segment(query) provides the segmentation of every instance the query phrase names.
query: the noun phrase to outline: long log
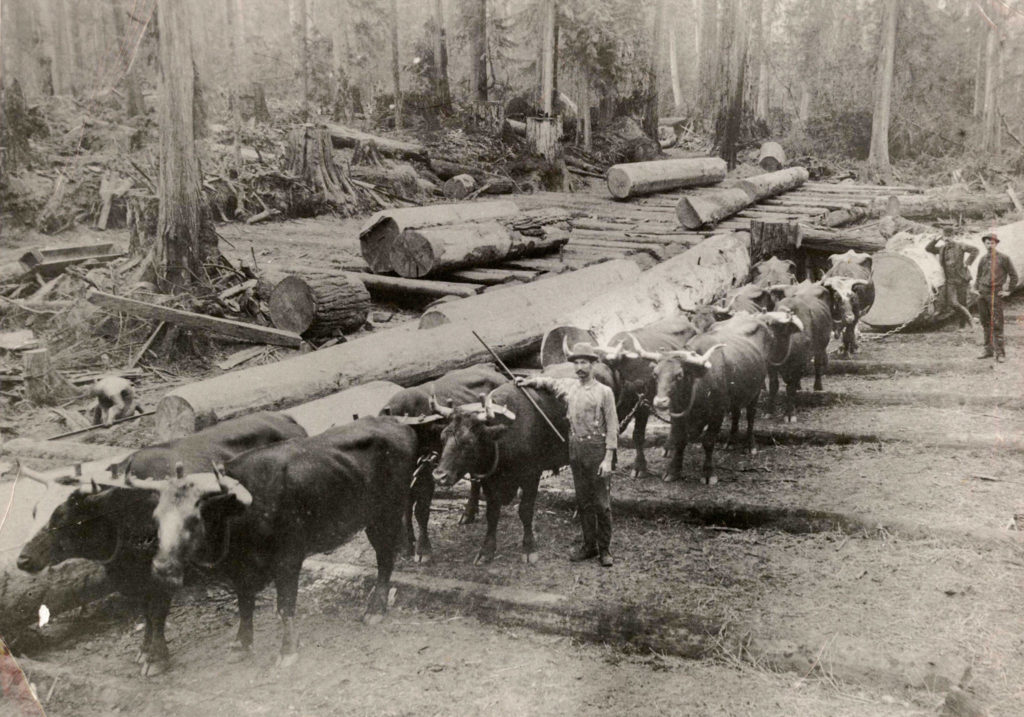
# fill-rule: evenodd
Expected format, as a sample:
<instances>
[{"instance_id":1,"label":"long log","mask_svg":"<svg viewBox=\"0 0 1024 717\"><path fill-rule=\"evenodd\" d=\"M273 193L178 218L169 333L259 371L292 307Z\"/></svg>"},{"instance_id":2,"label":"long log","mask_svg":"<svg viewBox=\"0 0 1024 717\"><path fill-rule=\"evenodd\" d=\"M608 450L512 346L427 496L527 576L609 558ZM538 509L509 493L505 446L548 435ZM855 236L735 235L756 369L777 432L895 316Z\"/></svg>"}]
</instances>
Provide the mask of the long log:
<instances>
[{"instance_id":1,"label":"long log","mask_svg":"<svg viewBox=\"0 0 1024 717\"><path fill-rule=\"evenodd\" d=\"M607 172L607 186L612 196L621 199L678 188L709 185L722 181L726 174L726 163L719 158L707 157L630 163L614 165Z\"/></svg>"},{"instance_id":2,"label":"long log","mask_svg":"<svg viewBox=\"0 0 1024 717\"><path fill-rule=\"evenodd\" d=\"M485 287L484 282L476 283L411 279L386 275L373 274L366 272L345 272L351 277L360 281L374 298L390 299L409 295L436 298L447 296L467 297L481 293ZM263 269L262 274L271 287L289 275L300 274L306 276L335 275L340 272L317 271L301 267L282 267L274 269Z\"/></svg>"},{"instance_id":3,"label":"long log","mask_svg":"<svg viewBox=\"0 0 1024 717\"><path fill-rule=\"evenodd\" d=\"M724 296L728 289L745 281L750 271L749 236L743 232L717 235L646 271L636 280L612 290L606 289L592 299L580 305L568 315L564 324L592 332L599 340L606 342L617 332L634 330L677 315L680 310L690 310Z\"/></svg>"},{"instance_id":4,"label":"long log","mask_svg":"<svg viewBox=\"0 0 1024 717\"><path fill-rule=\"evenodd\" d=\"M381 153L392 156L423 161L427 161L427 149L421 145L370 134L335 123L323 123L330 134L333 146L341 148L353 148L362 143L373 142Z\"/></svg>"},{"instance_id":5,"label":"long log","mask_svg":"<svg viewBox=\"0 0 1024 717\"><path fill-rule=\"evenodd\" d=\"M503 288L499 291L489 292L470 298L442 303L427 310L420 318L419 327L423 329L435 329L446 324L466 324L478 327L505 323L524 317L556 316L568 312L581 301L585 301L612 286L636 280L641 274L639 267L631 260L617 259L522 285Z\"/></svg>"},{"instance_id":6,"label":"long log","mask_svg":"<svg viewBox=\"0 0 1024 717\"><path fill-rule=\"evenodd\" d=\"M793 167L786 169L749 177L739 182L738 186L746 191L756 202L796 189L805 183L809 177L808 171L802 167Z\"/></svg>"},{"instance_id":7,"label":"long log","mask_svg":"<svg viewBox=\"0 0 1024 717\"><path fill-rule=\"evenodd\" d=\"M825 226L834 227L841 226L865 219L877 218L896 209L898 215L908 219L968 218L984 218L1014 210L1011 199L1005 193L981 195L939 190L919 195L910 195L897 199L895 204L891 201L897 195L866 197L860 205L831 212L820 222Z\"/></svg>"},{"instance_id":8,"label":"long log","mask_svg":"<svg viewBox=\"0 0 1024 717\"><path fill-rule=\"evenodd\" d=\"M569 233L559 231L541 232L541 236L525 236L496 221L490 221L416 229L407 229L390 242L390 262L395 272L404 277L416 278L466 267L493 264L510 259L543 254L557 249L569 241Z\"/></svg>"},{"instance_id":9,"label":"long log","mask_svg":"<svg viewBox=\"0 0 1024 717\"><path fill-rule=\"evenodd\" d=\"M682 226L688 229L696 229L706 225L715 224L743 210L755 201L743 188L728 188L724 189L708 190L687 194L681 197L677 206L677 215Z\"/></svg>"},{"instance_id":10,"label":"long log","mask_svg":"<svg viewBox=\"0 0 1024 717\"><path fill-rule=\"evenodd\" d=\"M862 319L866 324L878 328L909 325L927 325L944 317L942 302L937 300L945 280L938 256L927 252L924 247L935 235L900 232L890 237L885 250L874 255L872 271L875 288L875 300L871 309ZM957 237L959 241L979 248L979 257L970 267L971 277L976 276L977 264L986 251L980 237L989 231L995 232L999 237L998 251L1008 256L1018 273L1024 270L1024 220L1010 224L994 227L982 233Z\"/></svg>"},{"instance_id":11,"label":"long log","mask_svg":"<svg viewBox=\"0 0 1024 717\"><path fill-rule=\"evenodd\" d=\"M801 222L798 247L804 247L810 250L832 253L842 253L851 249L857 251L869 253L880 251L885 248L885 240L876 235L858 234L831 230Z\"/></svg>"},{"instance_id":12,"label":"long log","mask_svg":"<svg viewBox=\"0 0 1024 717\"><path fill-rule=\"evenodd\" d=\"M421 207L410 207L379 212L373 215L360 232L359 236L362 256L374 273L383 273L391 270L390 259L390 244L405 230L492 220L513 217L519 213L519 208L511 200L496 200L485 202L469 202Z\"/></svg>"},{"instance_id":13,"label":"long log","mask_svg":"<svg viewBox=\"0 0 1024 717\"><path fill-rule=\"evenodd\" d=\"M291 275L278 282L272 290L268 304L271 320L276 327L310 338L324 338L355 331L365 324L371 305L369 292L358 277L348 272L303 276Z\"/></svg>"},{"instance_id":14,"label":"long log","mask_svg":"<svg viewBox=\"0 0 1024 717\"><path fill-rule=\"evenodd\" d=\"M328 429L351 422L360 416L377 415L391 397L401 389L400 385L387 381L371 381L282 411L281 412L296 421L310 436L319 434Z\"/></svg>"}]
</instances>

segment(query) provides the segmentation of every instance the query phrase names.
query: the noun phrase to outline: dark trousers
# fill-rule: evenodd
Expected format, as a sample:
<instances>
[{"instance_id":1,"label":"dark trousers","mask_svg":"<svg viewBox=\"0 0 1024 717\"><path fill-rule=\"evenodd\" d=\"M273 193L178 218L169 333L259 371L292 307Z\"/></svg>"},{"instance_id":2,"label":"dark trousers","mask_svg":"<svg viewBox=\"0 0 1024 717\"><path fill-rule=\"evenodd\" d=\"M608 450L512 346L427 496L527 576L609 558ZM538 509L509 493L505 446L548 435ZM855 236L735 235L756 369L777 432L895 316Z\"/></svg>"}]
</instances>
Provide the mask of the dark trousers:
<instances>
[{"instance_id":1,"label":"dark trousers","mask_svg":"<svg viewBox=\"0 0 1024 717\"><path fill-rule=\"evenodd\" d=\"M971 320L971 314L967 307L968 295L968 288L969 284L965 282L947 279L945 285L944 290L946 306L958 314L960 326L963 327L969 325Z\"/></svg>"},{"instance_id":2,"label":"dark trousers","mask_svg":"<svg viewBox=\"0 0 1024 717\"><path fill-rule=\"evenodd\" d=\"M999 295L988 290L983 290L978 302L980 322L984 335L986 350L999 355L1005 355L1003 301Z\"/></svg>"},{"instance_id":3,"label":"dark trousers","mask_svg":"<svg viewBox=\"0 0 1024 717\"><path fill-rule=\"evenodd\" d=\"M583 441L571 437L569 447L570 466L573 476L577 506L582 528L584 549L596 547L603 552L609 549L612 530L610 498L610 475L598 476L598 469L605 455L605 445L603 440L595 441Z\"/></svg>"}]
</instances>

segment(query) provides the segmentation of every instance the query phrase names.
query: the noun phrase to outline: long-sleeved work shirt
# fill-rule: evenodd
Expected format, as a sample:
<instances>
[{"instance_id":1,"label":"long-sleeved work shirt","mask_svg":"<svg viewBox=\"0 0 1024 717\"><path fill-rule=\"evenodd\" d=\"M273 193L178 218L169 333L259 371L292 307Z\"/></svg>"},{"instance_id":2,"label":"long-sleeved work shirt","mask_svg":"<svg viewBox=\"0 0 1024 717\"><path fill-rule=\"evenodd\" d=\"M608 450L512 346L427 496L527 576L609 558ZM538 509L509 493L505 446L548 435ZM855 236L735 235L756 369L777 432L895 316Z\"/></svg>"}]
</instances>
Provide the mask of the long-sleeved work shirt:
<instances>
[{"instance_id":1,"label":"long-sleeved work shirt","mask_svg":"<svg viewBox=\"0 0 1024 717\"><path fill-rule=\"evenodd\" d=\"M618 421L613 393L609 387L591 378L584 384L577 379L563 378L537 377L532 379L531 384L539 388L550 390L567 403L571 434L576 440L599 440L603 438L607 450L617 449L618 429Z\"/></svg>"},{"instance_id":2,"label":"long-sleeved work shirt","mask_svg":"<svg viewBox=\"0 0 1024 717\"><path fill-rule=\"evenodd\" d=\"M926 251L939 256L947 280L957 281L967 285L970 281L970 276L967 264L973 263L980 253L977 248L954 240L945 240L945 244L940 248L936 245L941 238L935 237L925 247ZM968 257L965 263L965 256Z\"/></svg>"},{"instance_id":3,"label":"long-sleeved work shirt","mask_svg":"<svg viewBox=\"0 0 1024 717\"><path fill-rule=\"evenodd\" d=\"M1013 291L1018 284L1018 276L1010 260L1006 255L996 251L984 253L978 264L975 288L984 296L994 288L996 292L1003 290L1004 284L1009 278L1008 291Z\"/></svg>"}]
</instances>

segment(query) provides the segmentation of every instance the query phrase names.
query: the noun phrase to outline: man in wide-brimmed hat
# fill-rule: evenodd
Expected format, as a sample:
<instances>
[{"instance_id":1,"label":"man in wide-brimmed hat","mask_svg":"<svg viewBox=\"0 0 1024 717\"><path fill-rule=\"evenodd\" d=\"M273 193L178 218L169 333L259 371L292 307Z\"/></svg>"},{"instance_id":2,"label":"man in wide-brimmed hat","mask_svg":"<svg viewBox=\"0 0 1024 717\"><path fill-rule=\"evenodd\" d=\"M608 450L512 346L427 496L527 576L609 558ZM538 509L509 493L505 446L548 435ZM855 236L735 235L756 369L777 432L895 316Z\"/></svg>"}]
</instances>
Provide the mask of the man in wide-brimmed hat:
<instances>
[{"instance_id":1,"label":"man in wide-brimmed hat","mask_svg":"<svg viewBox=\"0 0 1024 717\"><path fill-rule=\"evenodd\" d=\"M570 426L569 455L583 536L583 545L570 555L570 560L576 562L598 557L602 566L611 567L613 563L610 547L611 532L610 475L617 446L618 421L612 389L594 379L594 364L600 359L594 347L587 343L577 343L566 358L574 364L577 380L542 377L516 380L517 385L533 387L550 391L566 401Z\"/></svg>"},{"instance_id":2,"label":"man in wide-brimmed hat","mask_svg":"<svg viewBox=\"0 0 1024 717\"><path fill-rule=\"evenodd\" d=\"M986 250L978 264L975 287L980 295L978 301L980 320L984 334L985 350L979 358L983 359L995 356L997 362L1005 361L1005 345L1003 331L1004 320L1002 299L1010 294L1017 286L1018 276L1008 256L995 250L999 240L995 233L988 233L981 238Z\"/></svg>"}]
</instances>

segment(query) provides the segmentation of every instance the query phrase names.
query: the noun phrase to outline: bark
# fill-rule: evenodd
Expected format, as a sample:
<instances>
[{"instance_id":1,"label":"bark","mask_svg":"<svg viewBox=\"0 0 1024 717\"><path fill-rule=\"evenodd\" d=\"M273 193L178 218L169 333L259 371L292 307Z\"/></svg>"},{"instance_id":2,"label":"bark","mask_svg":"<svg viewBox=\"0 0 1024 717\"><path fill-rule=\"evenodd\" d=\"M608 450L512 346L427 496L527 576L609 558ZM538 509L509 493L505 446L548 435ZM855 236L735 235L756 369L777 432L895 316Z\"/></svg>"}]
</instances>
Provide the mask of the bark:
<instances>
[{"instance_id":1,"label":"bark","mask_svg":"<svg viewBox=\"0 0 1024 717\"><path fill-rule=\"evenodd\" d=\"M799 188L809 179L809 173L804 167L793 167L786 169L749 177L739 182L738 186L742 188L757 202Z\"/></svg>"},{"instance_id":2,"label":"bark","mask_svg":"<svg viewBox=\"0 0 1024 717\"><path fill-rule=\"evenodd\" d=\"M402 108L402 100L400 74L399 35L399 17L397 0L391 0L391 16L390 20L392 59L392 71L393 85L395 130L401 130L403 125Z\"/></svg>"},{"instance_id":3,"label":"bark","mask_svg":"<svg viewBox=\"0 0 1024 717\"><path fill-rule=\"evenodd\" d=\"M668 23L668 59L670 72L673 97L673 111L676 112L684 105L684 98L682 86L677 48L677 40L678 26L674 19Z\"/></svg>"},{"instance_id":4,"label":"bark","mask_svg":"<svg viewBox=\"0 0 1024 717\"><path fill-rule=\"evenodd\" d=\"M333 145L339 148L353 148L362 143L373 142L379 152L388 156L424 161L427 161L427 151L424 146L416 143L397 140L367 133L337 123L323 123L330 134Z\"/></svg>"},{"instance_id":5,"label":"bark","mask_svg":"<svg viewBox=\"0 0 1024 717\"><path fill-rule=\"evenodd\" d=\"M553 112L553 99L555 67L554 57L555 45L555 28L557 11L556 6L557 0L543 0L543 24L541 54L541 109L545 117L551 117Z\"/></svg>"},{"instance_id":6,"label":"bark","mask_svg":"<svg viewBox=\"0 0 1024 717\"><path fill-rule=\"evenodd\" d=\"M999 55L1001 51L1001 43L998 36L998 28L989 26L986 47L986 59L985 82L983 110L983 134L982 143L984 151L993 153L999 151L998 88L998 75Z\"/></svg>"},{"instance_id":7,"label":"bark","mask_svg":"<svg viewBox=\"0 0 1024 717\"><path fill-rule=\"evenodd\" d=\"M445 181L442 190L445 197L449 199L461 200L475 190L477 185L475 179L469 174L458 174Z\"/></svg>"},{"instance_id":8,"label":"bark","mask_svg":"<svg viewBox=\"0 0 1024 717\"><path fill-rule=\"evenodd\" d=\"M897 29L902 0L885 0L884 15L877 68L875 96L875 105L872 121L872 131L868 162L881 177L888 178L892 175L889 154L889 133L892 87Z\"/></svg>"},{"instance_id":9,"label":"bark","mask_svg":"<svg viewBox=\"0 0 1024 717\"><path fill-rule=\"evenodd\" d=\"M289 133L285 161L288 173L302 179L303 183L326 200L340 206L348 205L354 201L354 190L344 170L335 163L331 152L332 141L328 130L305 125L294 129Z\"/></svg>"},{"instance_id":10,"label":"bark","mask_svg":"<svg viewBox=\"0 0 1024 717\"><path fill-rule=\"evenodd\" d=\"M515 325L523 321L528 321L541 327L540 334L553 322L571 313L575 307L612 287L635 281L641 276L639 266L627 259L618 259L598 264L575 271L517 286L508 287L457 301L445 302L430 308L422 315L419 324L420 329L442 330L446 324L473 326L478 329L495 325L502 327Z\"/></svg>"},{"instance_id":11,"label":"bark","mask_svg":"<svg viewBox=\"0 0 1024 717\"><path fill-rule=\"evenodd\" d=\"M758 14L758 74L755 113L756 117L767 122L769 111L769 74L768 53L771 23L771 0L759 0L754 9Z\"/></svg>"},{"instance_id":12,"label":"bark","mask_svg":"<svg viewBox=\"0 0 1024 717\"><path fill-rule=\"evenodd\" d=\"M719 60L721 64L720 77L721 96L719 100L715 122L714 144L720 157L725 160L729 169L736 168L738 145L744 103L743 98L748 40L744 2L740 0L725 0L722 24L722 39Z\"/></svg>"},{"instance_id":13,"label":"bark","mask_svg":"<svg viewBox=\"0 0 1024 717\"><path fill-rule=\"evenodd\" d=\"M296 333L308 338L320 339L356 331L365 324L370 310L370 294L358 278L346 272L340 272L334 275L289 276L277 283L272 292L268 303L271 322L278 328Z\"/></svg>"},{"instance_id":14,"label":"bark","mask_svg":"<svg viewBox=\"0 0 1024 717\"><path fill-rule=\"evenodd\" d=\"M773 141L763 142L760 148L758 158L758 163L761 168L769 172L774 172L781 169L785 166L787 160L785 152L779 143Z\"/></svg>"},{"instance_id":15,"label":"bark","mask_svg":"<svg viewBox=\"0 0 1024 717\"><path fill-rule=\"evenodd\" d=\"M562 126L560 117L544 116L546 117L526 117L526 129L527 141L534 153L551 161L556 160L561 153L560 141L562 134Z\"/></svg>"},{"instance_id":16,"label":"bark","mask_svg":"<svg viewBox=\"0 0 1024 717\"><path fill-rule=\"evenodd\" d=\"M239 48L240 42L239 19L235 13L237 0L224 0L226 21L228 25L227 40L229 51L230 72L235 75L227 78L229 105L231 114L232 150L232 162L236 177L240 177L242 169L241 144L240 136L242 122L238 89L241 85L239 76L240 68ZM239 216L245 213L243 194L240 189L236 189L236 197L235 216Z\"/></svg>"},{"instance_id":17,"label":"bark","mask_svg":"<svg viewBox=\"0 0 1024 717\"><path fill-rule=\"evenodd\" d=\"M162 99L160 110L160 143L159 210L156 241L157 271L163 282L176 292L187 290L193 283L205 276L203 263L217 254L217 241L201 191L202 175L195 144L199 129L196 119L201 115L187 4L170 0L157 0L157 15L160 31L159 45Z\"/></svg>"},{"instance_id":18,"label":"bark","mask_svg":"<svg viewBox=\"0 0 1024 717\"><path fill-rule=\"evenodd\" d=\"M301 275L305 277L335 276L342 272L353 279L361 282L373 298L384 300L407 299L411 296L433 299L452 296L461 297L473 296L481 292L485 287L482 282L478 284L431 280L421 280L359 272L346 272L315 270L305 266L295 266L262 271L261 280L258 293L268 299L275 285L289 275Z\"/></svg>"},{"instance_id":19,"label":"bark","mask_svg":"<svg viewBox=\"0 0 1024 717\"><path fill-rule=\"evenodd\" d=\"M977 53L975 71L972 115L976 118L980 117L984 106L988 33L988 27L984 19L979 15L976 20L977 36Z\"/></svg>"},{"instance_id":20,"label":"bark","mask_svg":"<svg viewBox=\"0 0 1024 717\"><path fill-rule=\"evenodd\" d=\"M681 197L677 206L677 215L682 226L688 229L696 229L706 225L713 225L739 212L754 203L753 197L742 188L727 188L689 193Z\"/></svg>"},{"instance_id":21,"label":"bark","mask_svg":"<svg viewBox=\"0 0 1024 717\"><path fill-rule=\"evenodd\" d=\"M718 8L719 0L698 0L701 4L700 8L699 57L699 72L697 105L704 116L710 116L715 99L714 89L718 80L717 72L718 66Z\"/></svg>"},{"instance_id":22,"label":"bark","mask_svg":"<svg viewBox=\"0 0 1024 717\"><path fill-rule=\"evenodd\" d=\"M608 170L607 179L608 189L612 196L621 199L684 187L703 186L717 183L724 179L726 172L725 162L717 158L690 158L615 165Z\"/></svg>"},{"instance_id":23,"label":"bark","mask_svg":"<svg viewBox=\"0 0 1024 717\"><path fill-rule=\"evenodd\" d=\"M38 613L41 605L46 605L52 617L112 593L114 589L107 577L106 572L99 564L84 560L70 560L49 568L37 575L31 575L9 568L0 581L0 632L9 638L38 621Z\"/></svg>"},{"instance_id":24,"label":"bark","mask_svg":"<svg viewBox=\"0 0 1024 717\"><path fill-rule=\"evenodd\" d=\"M487 0L474 0L473 6L476 12L472 31L471 92L478 101L488 101L487 57L488 53L487 20Z\"/></svg>"},{"instance_id":25,"label":"bark","mask_svg":"<svg viewBox=\"0 0 1024 717\"><path fill-rule=\"evenodd\" d=\"M301 90L301 111L304 119L309 118L309 67L307 22L307 0L289 0L289 18L291 29L293 50L297 59L296 76L299 82Z\"/></svg>"},{"instance_id":26,"label":"bark","mask_svg":"<svg viewBox=\"0 0 1024 717\"><path fill-rule=\"evenodd\" d=\"M644 115L643 128L646 135L654 140L658 140L658 125L660 92L659 81L659 67L665 31L665 6L666 0L657 0L654 14L648 73L648 96Z\"/></svg>"},{"instance_id":27,"label":"bark","mask_svg":"<svg viewBox=\"0 0 1024 717\"><path fill-rule=\"evenodd\" d=\"M443 11L443 0L435 0L435 11L434 66L436 94L438 105L443 112L451 112L451 99L448 74L448 57L446 33L446 29Z\"/></svg>"}]
</instances>

